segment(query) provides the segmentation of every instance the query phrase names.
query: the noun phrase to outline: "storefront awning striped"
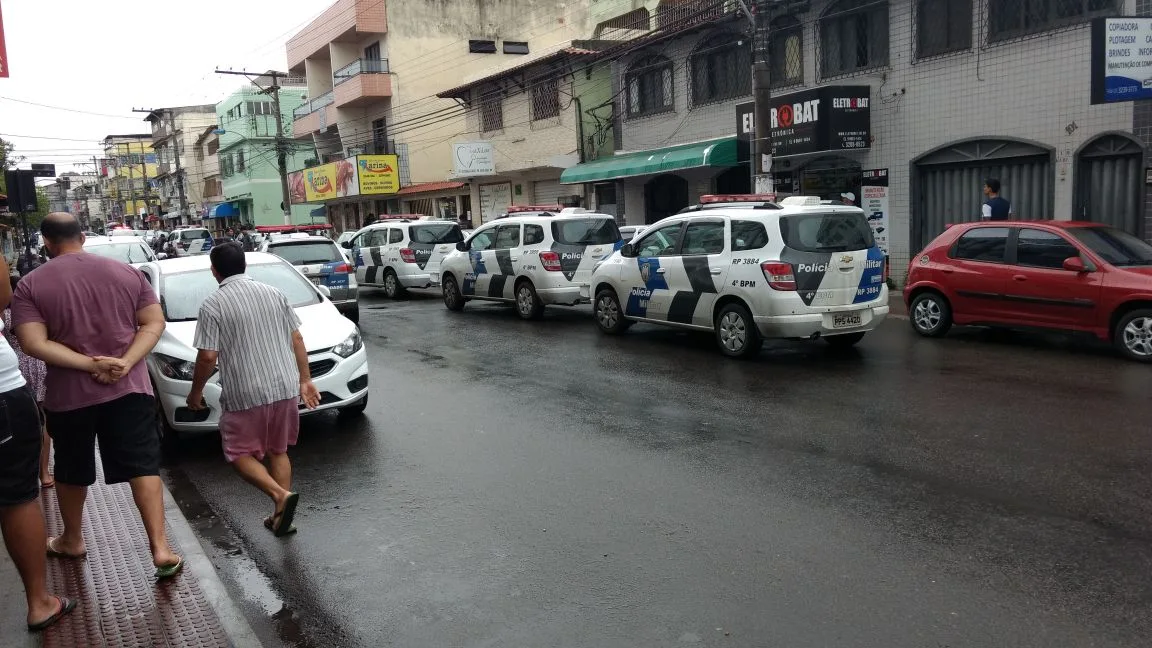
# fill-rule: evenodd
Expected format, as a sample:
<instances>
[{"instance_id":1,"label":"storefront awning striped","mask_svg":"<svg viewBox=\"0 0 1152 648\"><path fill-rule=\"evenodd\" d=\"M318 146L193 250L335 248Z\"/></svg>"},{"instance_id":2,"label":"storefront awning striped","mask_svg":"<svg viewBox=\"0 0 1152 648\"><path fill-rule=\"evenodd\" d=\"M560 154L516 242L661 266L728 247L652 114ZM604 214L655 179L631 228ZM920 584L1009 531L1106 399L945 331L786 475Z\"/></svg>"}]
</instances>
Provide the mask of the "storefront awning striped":
<instances>
[{"instance_id":1,"label":"storefront awning striped","mask_svg":"<svg viewBox=\"0 0 1152 648\"><path fill-rule=\"evenodd\" d=\"M736 137L725 138L646 151L618 155L576 165L565 170L561 176L561 184L575 184L665 173L678 170L706 167L726 168L738 165Z\"/></svg>"}]
</instances>

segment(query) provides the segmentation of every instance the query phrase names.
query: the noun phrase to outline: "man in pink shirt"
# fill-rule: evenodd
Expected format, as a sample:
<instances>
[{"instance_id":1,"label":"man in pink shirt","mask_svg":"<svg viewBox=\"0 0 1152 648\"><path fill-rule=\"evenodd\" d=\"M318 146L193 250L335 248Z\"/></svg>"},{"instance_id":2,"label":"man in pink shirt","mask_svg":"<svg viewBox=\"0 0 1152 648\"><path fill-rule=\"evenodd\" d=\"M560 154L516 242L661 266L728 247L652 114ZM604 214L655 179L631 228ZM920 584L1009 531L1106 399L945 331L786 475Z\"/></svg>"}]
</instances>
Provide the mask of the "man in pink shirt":
<instances>
[{"instance_id":1,"label":"man in pink shirt","mask_svg":"<svg viewBox=\"0 0 1152 648\"><path fill-rule=\"evenodd\" d=\"M164 314L143 272L119 261L84 252L82 229L73 215L52 212L42 222L41 231L52 259L22 279L13 298L12 313L17 337L26 354L43 360L48 366L45 403L48 427L55 444L57 492L65 533L48 541L49 556L80 559L87 553L81 531L87 487L95 482L95 443L98 438L105 483L129 482L148 537L157 578L168 578L180 572L184 561L170 549L165 532L163 486L159 476L160 451L155 419L156 406L145 360L165 328Z\"/></svg>"}]
</instances>

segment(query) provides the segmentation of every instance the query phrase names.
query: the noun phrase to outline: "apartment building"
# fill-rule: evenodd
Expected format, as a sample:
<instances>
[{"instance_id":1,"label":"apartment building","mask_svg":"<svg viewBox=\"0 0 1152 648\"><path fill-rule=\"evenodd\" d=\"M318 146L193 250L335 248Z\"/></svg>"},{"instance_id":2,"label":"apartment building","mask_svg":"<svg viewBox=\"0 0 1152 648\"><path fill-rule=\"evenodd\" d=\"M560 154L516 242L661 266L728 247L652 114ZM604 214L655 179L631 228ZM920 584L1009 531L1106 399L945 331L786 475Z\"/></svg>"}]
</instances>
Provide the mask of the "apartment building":
<instances>
[{"instance_id":1,"label":"apartment building","mask_svg":"<svg viewBox=\"0 0 1152 648\"><path fill-rule=\"evenodd\" d=\"M152 181L158 198L158 213L150 214L150 221L162 223L161 227L168 228L189 224L198 219L204 200L201 187L197 181L201 175L194 154L196 141L206 129L216 125L215 105L209 104L156 109L146 115L145 120L150 123L152 131L152 146L157 156L157 172Z\"/></svg>"},{"instance_id":2,"label":"apartment building","mask_svg":"<svg viewBox=\"0 0 1152 648\"><path fill-rule=\"evenodd\" d=\"M156 201L149 180L155 178L157 173L157 159L152 147L152 133L142 134L110 135L103 139L104 156L101 160L101 192L107 202L107 222L124 224L143 229L148 215Z\"/></svg>"},{"instance_id":3,"label":"apartment building","mask_svg":"<svg viewBox=\"0 0 1152 648\"><path fill-rule=\"evenodd\" d=\"M189 174L189 182L199 184L203 203L198 214L202 222L215 218L227 218L227 216L221 216L219 212L232 212L231 204L221 207L224 202L223 187L218 154L220 143L220 129L216 123L201 132L195 143L194 157L198 174ZM213 220L212 225L225 225L225 229L233 224Z\"/></svg>"}]
</instances>

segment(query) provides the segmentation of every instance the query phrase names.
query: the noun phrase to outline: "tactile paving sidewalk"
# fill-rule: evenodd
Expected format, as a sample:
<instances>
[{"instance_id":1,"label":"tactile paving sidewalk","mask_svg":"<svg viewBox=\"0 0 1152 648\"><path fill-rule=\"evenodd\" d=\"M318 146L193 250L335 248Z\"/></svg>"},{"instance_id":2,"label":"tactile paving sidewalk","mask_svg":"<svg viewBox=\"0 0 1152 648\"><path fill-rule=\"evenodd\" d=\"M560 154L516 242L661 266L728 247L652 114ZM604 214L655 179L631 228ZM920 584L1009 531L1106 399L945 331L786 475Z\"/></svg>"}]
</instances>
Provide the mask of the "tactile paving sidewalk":
<instances>
[{"instance_id":1,"label":"tactile paving sidewalk","mask_svg":"<svg viewBox=\"0 0 1152 648\"><path fill-rule=\"evenodd\" d=\"M173 579L157 583L144 528L140 519L128 484L105 485L100 470L97 483L90 488L85 510L84 532L88 553L85 560L48 559L50 590L79 600L77 609L45 633L43 645L47 648L141 648L166 647L226 648L230 646L219 621L196 581L187 569ZM49 489L42 492L49 536L63 532L54 489ZM169 532L170 541L176 554L183 553Z\"/></svg>"}]
</instances>

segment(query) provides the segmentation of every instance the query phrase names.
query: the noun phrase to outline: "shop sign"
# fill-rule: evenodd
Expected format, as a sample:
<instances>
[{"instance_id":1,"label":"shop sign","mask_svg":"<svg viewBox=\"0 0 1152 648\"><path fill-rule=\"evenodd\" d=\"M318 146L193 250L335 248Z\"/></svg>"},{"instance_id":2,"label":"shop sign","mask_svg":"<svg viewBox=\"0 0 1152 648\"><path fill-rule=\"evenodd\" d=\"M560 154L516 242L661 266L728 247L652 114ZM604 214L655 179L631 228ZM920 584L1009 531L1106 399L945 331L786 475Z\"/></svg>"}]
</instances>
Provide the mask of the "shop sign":
<instances>
[{"instance_id":1,"label":"shop sign","mask_svg":"<svg viewBox=\"0 0 1152 648\"><path fill-rule=\"evenodd\" d=\"M453 153L454 173L455 177L470 177L496 174L492 142L482 141L476 142L460 142L453 144Z\"/></svg>"},{"instance_id":2,"label":"shop sign","mask_svg":"<svg viewBox=\"0 0 1152 648\"><path fill-rule=\"evenodd\" d=\"M1095 19L1092 24L1091 53L1091 104L1097 104L1152 99L1152 18L1120 17Z\"/></svg>"},{"instance_id":3,"label":"shop sign","mask_svg":"<svg viewBox=\"0 0 1152 648\"><path fill-rule=\"evenodd\" d=\"M486 223L507 212L512 203L512 190L511 183L495 183L479 185L479 193L481 213L481 223Z\"/></svg>"},{"instance_id":4,"label":"shop sign","mask_svg":"<svg viewBox=\"0 0 1152 648\"><path fill-rule=\"evenodd\" d=\"M874 169L872 170L863 170L861 176L861 206L868 222L871 227L877 245L885 255L889 255L889 235L890 231L889 218L890 213L889 178L888 169Z\"/></svg>"},{"instance_id":5,"label":"shop sign","mask_svg":"<svg viewBox=\"0 0 1152 648\"><path fill-rule=\"evenodd\" d=\"M360 195L385 195L397 193L400 188L399 165L399 159L397 155L390 154L388 155L360 155L355 158L356 162L355 166L358 177Z\"/></svg>"},{"instance_id":6,"label":"shop sign","mask_svg":"<svg viewBox=\"0 0 1152 648\"><path fill-rule=\"evenodd\" d=\"M870 145L870 86L826 86L772 98L772 105L769 110L769 131L773 146L773 153L776 157L836 151L869 149Z\"/></svg>"}]
</instances>

